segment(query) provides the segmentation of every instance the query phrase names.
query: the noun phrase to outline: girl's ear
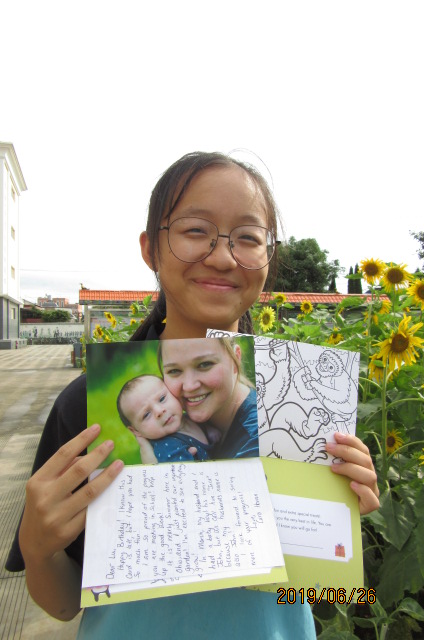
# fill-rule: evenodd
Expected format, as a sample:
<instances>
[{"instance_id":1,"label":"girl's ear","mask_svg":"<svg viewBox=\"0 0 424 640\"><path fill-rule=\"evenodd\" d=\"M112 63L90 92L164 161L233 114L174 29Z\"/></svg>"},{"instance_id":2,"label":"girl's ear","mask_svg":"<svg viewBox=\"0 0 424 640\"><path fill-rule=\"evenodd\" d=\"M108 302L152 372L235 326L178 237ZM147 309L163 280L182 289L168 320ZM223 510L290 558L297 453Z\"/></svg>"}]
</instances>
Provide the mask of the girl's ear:
<instances>
[{"instance_id":1,"label":"girl's ear","mask_svg":"<svg viewBox=\"0 0 424 640\"><path fill-rule=\"evenodd\" d=\"M142 257L144 261L151 270L153 270L153 263L150 242L146 231L143 231L140 235L139 241L140 243Z\"/></svg>"},{"instance_id":2,"label":"girl's ear","mask_svg":"<svg viewBox=\"0 0 424 640\"><path fill-rule=\"evenodd\" d=\"M137 436L138 435L136 430L135 429L135 428L130 425L127 427L130 432L134 434L133 435Z\"/></svg>"}]
</instances>

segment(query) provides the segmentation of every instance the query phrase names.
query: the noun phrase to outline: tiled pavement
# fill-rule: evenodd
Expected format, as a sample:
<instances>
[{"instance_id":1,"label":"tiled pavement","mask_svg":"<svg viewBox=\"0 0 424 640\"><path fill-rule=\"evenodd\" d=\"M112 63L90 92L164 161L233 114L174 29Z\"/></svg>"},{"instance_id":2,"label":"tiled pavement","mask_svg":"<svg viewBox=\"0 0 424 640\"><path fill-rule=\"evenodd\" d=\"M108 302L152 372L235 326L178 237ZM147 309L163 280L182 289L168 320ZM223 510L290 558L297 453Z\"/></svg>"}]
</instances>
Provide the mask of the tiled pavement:
<instances>
[{"instance_id":1,"label":"tiled pavement","mask_svg":"<svg viewBox=\"0 0 424 640\"><path fill-rule=\"evenodd\" d=\"M30 640L70 640L75 638L79 622L78 618L70 623L62 623L51 618L33 603L26 590L24 572L14 574L3 570L11 541L23 507L26 480L29 476L38 442L44 423L56 396L72 380L82 372L71 367L71 345L35 345L16 350L0 351L0 561L0 640L23 639Z\"/></svg>"}]
</instances>

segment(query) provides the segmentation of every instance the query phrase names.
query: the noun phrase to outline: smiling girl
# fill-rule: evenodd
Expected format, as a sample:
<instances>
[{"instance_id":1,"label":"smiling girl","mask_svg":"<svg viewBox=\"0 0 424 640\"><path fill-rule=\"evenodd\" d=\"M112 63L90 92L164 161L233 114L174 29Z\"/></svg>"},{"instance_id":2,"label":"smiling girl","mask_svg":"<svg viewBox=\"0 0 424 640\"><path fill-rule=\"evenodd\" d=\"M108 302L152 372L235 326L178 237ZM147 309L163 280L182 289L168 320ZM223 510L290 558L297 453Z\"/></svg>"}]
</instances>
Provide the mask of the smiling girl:
<instances>
[{"instance_id":1,"label":"smiling girl","mask_svg":"<svg viewBox=\"0 0 424 640\"><path fill-rule=\"evenodd\" d=\"M146 231L140 235L142 257L157 275L160 286L158 305L133 337L137 340L205 337L207 328L252 333L248 309L258 297L276 264L277 215L274 200L264 179L251 167L222 154L198 152L186 155L175 163L163 174L152 193ZM51 615L64 620L72 619L79 610L83 541L86 507L117 477L123 464L116 460L92 481L80 485L106 458L114 446L112 441L104 442L85 455L81 455L100 433L99 424L86 429L86 378L81 376L59 396L48 419L37 455L33 476L27 484L27 501L20 529L19 542L25 562L28 589L35 601ZM240 589L228 589L203 593L91 608L84 612L79 633L81 639L136 637L155 639L218 639L251 640L259 638L303 640L315 637L314 625L309 605L278 606L276 594ZM368 450L357 437L337 435L331 453L346 460L334 472L350 477L352 489L357 493L361 512L366 514L379 506L376 476ZM188 396L188 403L199 405L205 389ZM16 570L24 568L19 558L13 563Z\"/></svg>"}]
</instances>

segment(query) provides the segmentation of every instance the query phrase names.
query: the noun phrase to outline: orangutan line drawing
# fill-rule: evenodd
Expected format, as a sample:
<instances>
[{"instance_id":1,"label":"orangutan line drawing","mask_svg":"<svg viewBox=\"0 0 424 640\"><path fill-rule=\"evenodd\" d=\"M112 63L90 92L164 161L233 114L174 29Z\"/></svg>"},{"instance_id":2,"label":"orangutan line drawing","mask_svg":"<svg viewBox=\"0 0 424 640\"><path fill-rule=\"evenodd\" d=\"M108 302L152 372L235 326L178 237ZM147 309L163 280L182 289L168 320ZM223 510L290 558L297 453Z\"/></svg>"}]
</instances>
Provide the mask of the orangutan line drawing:
<instances>
[{"instance_id":1,"label":"orangutan line drawing","mask_svg":"<svg viewBox=\"0 0 424 640\"><path fill-rule=\"evenodd\" d=\"M355 433L359 364L359 354L338 349L263 337L254 336L260 455L330 465L334 458L325 451L326 441L334 441L333 432ZM208 331L208 338L224 335L222 331Z\"/></svg>"}]
</instances>

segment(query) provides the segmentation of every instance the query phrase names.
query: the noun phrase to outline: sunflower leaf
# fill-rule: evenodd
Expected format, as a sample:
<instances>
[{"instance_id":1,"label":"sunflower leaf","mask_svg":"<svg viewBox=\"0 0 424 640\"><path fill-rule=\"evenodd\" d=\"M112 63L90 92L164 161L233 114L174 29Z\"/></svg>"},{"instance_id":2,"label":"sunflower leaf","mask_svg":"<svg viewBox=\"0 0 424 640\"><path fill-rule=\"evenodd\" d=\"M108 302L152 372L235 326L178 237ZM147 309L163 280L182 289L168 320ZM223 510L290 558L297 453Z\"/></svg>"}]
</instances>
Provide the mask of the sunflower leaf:
<instances>
[{"instance_id":1,"label":"sunflower leaf","mask_svg":"<svg viewBox=\"0 0 424 640\"><path fill-rule=\"evenodd\" d=\"M380 510L370 513L370 517L376 530L379 531L386 541L394 545L399 552L404 546L410 535L415 523L410 507L407 503L394 500L391 491L387 489L380 497Z\"/></svg>"},{"instance_id":2,"label":"sunflower leaf","mask_svg":"<svg viewBox=\"0 0 424 640\"><path fill-rule=\"evenodd\" d=\"M395 613L400 612L407 613L411 617L417 620L424 621L424 609L416 601L411 598L405 598L397 608Z\"/></svg>"},{"instance_id":3,"label":"sunflower leaf","mask_svg":"<svg viewBox=\"0 0 424 640\"><path fill-rule=\"evenodd\" d=\"M407 543L403 549L399 551L391 545L384 554L383 561L379 574L380 582L377 588L377 594L383 606L386 608L393 603L400 601L403 597L405 591L409 591L413 594L418 592L424 585L424 567L420 561L417 552L424 538L424 522L421 528L420 524L412 533Z\"/></svg>"}]
</instances>

